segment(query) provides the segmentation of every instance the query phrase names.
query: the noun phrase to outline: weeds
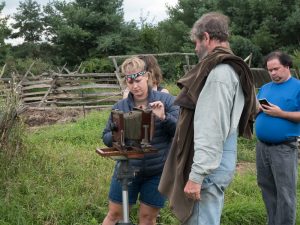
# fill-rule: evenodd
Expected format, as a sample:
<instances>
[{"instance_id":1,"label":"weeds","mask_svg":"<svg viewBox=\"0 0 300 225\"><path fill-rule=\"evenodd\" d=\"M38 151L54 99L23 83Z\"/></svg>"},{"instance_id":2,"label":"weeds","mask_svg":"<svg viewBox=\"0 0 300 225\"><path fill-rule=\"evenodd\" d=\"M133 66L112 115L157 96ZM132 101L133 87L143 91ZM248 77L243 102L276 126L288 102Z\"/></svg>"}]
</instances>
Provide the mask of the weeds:
<instances>
[{"instance_id":1,"label":"weeds","mask_svg":"<svg viewBox=\"0 0 300 225\"><path fill-rule=\"evenodd\" d=\"M20 152L21 148L22 141L23 135L23 124L18 115L22 112L23 109L20 102L17 94L14 89L12 85L9 87L0 80L0 153L4 154L5 153L7 157L11 158Z\"/></svg>"},{"instance_id":2,"label":"weeds","mask_svg":"<svg viewBox=\"0 0 300 225\"><path fill-rule=\"evenodd\" d=\"M0 154L0 212L0 224L9 225L15 224L70 225L101 224L108 210L108 193L110 181L115 161L100 157L95 152L95 148L103 146L101 139L101 132L104 128L110 111L95 111L74 123L49 126L36 130L28 135L25 140L26 152L8 163ZM225 192L225 205L222 216L221 225L262 225L266 223L266 215L259 188L257 187L255 171L245 171L241 173L237 173L233 182ZM254 162L255 158L254 150L255 140L249 140L239 139L239 158L245 161ZM180 224L167 206L160 212L159 225L175 225ZM133 222L137 223L138 206L134 206L132 210L130 217ZM299 214L296 223L300 223Z\"/></svg>"}]
</instances>

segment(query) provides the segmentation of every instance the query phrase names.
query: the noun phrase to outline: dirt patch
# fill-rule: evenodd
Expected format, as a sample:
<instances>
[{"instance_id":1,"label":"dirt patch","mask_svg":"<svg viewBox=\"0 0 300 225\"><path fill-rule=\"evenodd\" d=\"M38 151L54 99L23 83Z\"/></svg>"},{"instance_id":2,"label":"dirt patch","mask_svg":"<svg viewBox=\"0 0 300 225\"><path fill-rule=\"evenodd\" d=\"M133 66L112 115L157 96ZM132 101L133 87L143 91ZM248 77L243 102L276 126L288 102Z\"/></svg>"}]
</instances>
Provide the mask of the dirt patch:
<instances>
[{"instance_id":1,"label":"dirt patch","mask_svg":"<svg viewBox=\"0 0 300 225\"><path fill-rule=\"evenodd\" d=\"M76 122L77 119L85 115L86 111L81 110L77 109L70 109L66 110L64 109L44 110L35 110L29 109L22 113L22 114L25 124L26 124L30 127L42 126L55 124L57 123Z\"/></svg>"},{"instance_id":2,"label":"dirt patch","mask_svg":"<svg viewBox=\"0 0 300 225\"><path fill-rule=\"evenodd\" d=\"M256 171L256 167L255 163L247 162L240 162L238 163L237 164L236 169L237 173L242 174L246 172L250 172L248 171L254 172Z\"/></svg>"}]
</instances>

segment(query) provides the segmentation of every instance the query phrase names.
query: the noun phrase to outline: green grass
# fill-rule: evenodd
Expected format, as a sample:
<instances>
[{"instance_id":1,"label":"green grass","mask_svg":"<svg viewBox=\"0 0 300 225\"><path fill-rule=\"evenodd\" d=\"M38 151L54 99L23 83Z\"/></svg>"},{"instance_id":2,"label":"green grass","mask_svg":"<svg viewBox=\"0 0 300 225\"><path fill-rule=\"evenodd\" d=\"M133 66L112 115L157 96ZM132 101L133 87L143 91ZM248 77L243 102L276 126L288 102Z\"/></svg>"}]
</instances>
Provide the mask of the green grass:
<instances>
[{"instance_id":1,"label":"green grass","mask_svg":"<svg viewBox=\"0 0 300 225\"><path fill-rule=\"evenodd\" d=\"M108 203L107 196L114 164L112 160L100 157L95 152L95 148L103 145L101 138L101 133L105 125L109 111L97 111L89 114L75 123L71 123L60 125L55 125L28 132L25 141L26 148L16 157L8 160L7 156L1 152L0 157L0 224L7 225L39 224L43 225L100 224L106 215ZM266 215L260 192L257 186L255 172L247 171L241 174L237 174L233 182L226 191L225 200L225 205L222 216L222 225L262 225L266 223ZM239 138L239 160L254 162L255 157L254 152L255 140L250 141ZM166 224L175 225L179 223L171 212L166 206L162 211L158 224ZM131 218L137 224L137 207L133 207ZM296 223L300 224L299 214Z\"/></svg>"},{"instance_id":2,"label":"green grass","mask_svg":"<svg viewBox=\"0 0 300 225\"><path fill-rule=\"evenodd\" d=\"M180 90L178 86L177 87L176 82L172 83L166 83L168 84L164 85L164 89L165 87L170 93L171 94L175 96L177 96L179 94Z\"/></svg>"},{"instance_id":3,"label":"green grass","mask_svg":"<svg viewBox=\"0 0 300 225\"><path fill-rule=\"evenodd\" d=\"M113 166L112 160L99 157L95 152L96 146L101 146L100 135L108 116L108 112L100 112L90 114L88 119L82 119L77 123L73 123L66 125L57 125L41 129L28 136L27 150L21 155L13 161L9 162L5 161L5 157L1 156L1 171L5 171L0 176L0 216L0 224L4 223L11 224L96 224L106 215L107 202L106 198Z\"/></svg>"},{"instance_id":4,"label":"green grass","mask_svg":"<svg viewBox=\"0 0 300 225\"><path fill-rule=\"evenodd\" d=\"M251 140L239 137L238 142L238 161L243 162L243 161L250 162L255 162L255 147L256 139L254 136Z\"/></svg>"},{"instance_id":5,"label":"green grass","mask_svg":"<svg viewBox=\"0 0 300 225\"><path fill-rule=\"evenodd\" d=\"M233 182L230 186L226 191L225 200L225 206L222 215L222 225L230 225L232 224L237 225L251 224L260 225L266 225L266 215L263 202L261 196L260 192L256 184L256 176L254 172L247 172L245 173L236 175Z\"/></svg>"}]
</instances>

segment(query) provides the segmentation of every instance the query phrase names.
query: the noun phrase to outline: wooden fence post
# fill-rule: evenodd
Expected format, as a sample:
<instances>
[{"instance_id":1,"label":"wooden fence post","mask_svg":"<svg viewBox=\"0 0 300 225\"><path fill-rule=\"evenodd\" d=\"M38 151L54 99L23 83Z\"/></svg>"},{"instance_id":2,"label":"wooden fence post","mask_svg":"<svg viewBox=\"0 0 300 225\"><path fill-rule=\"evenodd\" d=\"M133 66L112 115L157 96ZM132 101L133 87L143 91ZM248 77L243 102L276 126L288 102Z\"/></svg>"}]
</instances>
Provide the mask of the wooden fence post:
<instances>
[{"instance_id":1,"label":"wooden fence post","mask_svg":"<svg viewBox=\"0 0 300 225\"><path fill-rule=\"evenodd\" d=\"M38 105L38 107L42 107L45 102L46 99L48 95L49 95L56 83L57 76L55 75L51 77L53 78L51 79L53 79L51 83L50 84L50 88L49 86L48 90L43 97Z\"/></svg>"},{"instance_id":2,"label":"wooden fence post","mask_svg":"<svg viewBox=\"0 0 300 225\"><path fill-rule=\"evenodd\" d=\"M115 73L120 86L122 90L122 91L126 88L120 75L119 67L118 65L115 57L112 57L112 60L115 67Z\"/></svg>"}]
</instances>

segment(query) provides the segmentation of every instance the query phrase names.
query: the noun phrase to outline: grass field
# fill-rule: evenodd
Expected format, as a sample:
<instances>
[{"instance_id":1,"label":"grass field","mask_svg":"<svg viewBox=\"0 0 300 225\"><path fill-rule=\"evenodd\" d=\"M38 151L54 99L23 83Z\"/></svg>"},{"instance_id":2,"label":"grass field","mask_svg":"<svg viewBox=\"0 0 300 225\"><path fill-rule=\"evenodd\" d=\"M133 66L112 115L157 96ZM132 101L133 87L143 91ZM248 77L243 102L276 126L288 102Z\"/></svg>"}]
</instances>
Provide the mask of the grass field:
<instances>
[{"instance_id":1,"label":"grass field","mask_svg":"<svg viewBox=\"0 0 300 225\"><path fill-rule=\"evenodd\" d=\"M107 213L107 195L111 176L114 164L112 160L100 157L95 152L96 147L103 146L100 136L110 111L98 111L89 114L75 123L61 124L54 125L26 132L25 141L25 147L18 157L8 158L4 153L0 151L0 225L71 225L100 224ZM225 198L225 205L222 217L222 225L266 225L266 215L260 192L256 184L256 176L253 166L248 169L238 172L233 182L227 190ZM238 158L240 162L255 162L254 147L255 140L250 140L239 139L239 145ZM166 207L162 210L159 224L179 224L168 208ZM136 219L137 207L134 207L131 214L132 221L137 223ZM296 224L300 224L300 215L298 215ZM300 201L298 199L298 208Z\"/></svg>"}]
</instances>

